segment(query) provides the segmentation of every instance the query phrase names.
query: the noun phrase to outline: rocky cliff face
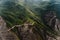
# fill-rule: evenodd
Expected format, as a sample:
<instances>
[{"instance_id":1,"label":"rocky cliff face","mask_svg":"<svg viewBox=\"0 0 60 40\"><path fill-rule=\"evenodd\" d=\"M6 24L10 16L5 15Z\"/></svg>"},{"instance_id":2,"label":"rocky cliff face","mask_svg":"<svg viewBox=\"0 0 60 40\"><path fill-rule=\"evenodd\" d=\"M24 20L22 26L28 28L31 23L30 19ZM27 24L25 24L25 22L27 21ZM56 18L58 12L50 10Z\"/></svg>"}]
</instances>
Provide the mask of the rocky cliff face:
<instances>
[{"instance_id":1,"label":"rocky cliff face","mask_svg":"<svg viewBox=\"0 0 60 40\"><path fill-rule=\"evenodd\" d=\"M20 40L40 40L40 38L39 34L35 31L33 30L34 28L34 26L30 25L29 26L27 22L27 24L25 23L24 25L18 28L20 38L22 39Z\"/></svg>"},{"instance_id":2,"label":"rocky cliff face","mask_svg":"<svg viewBox=\"0 0 60 40\"><path fill-rule=\"evenodd\" d=\"M20 40L18 38L13 32L9 31L10 32L6 31L9 29L6 27L6 24L2 17L0 15L0 40Z\"/></svg>"}]
</instances>

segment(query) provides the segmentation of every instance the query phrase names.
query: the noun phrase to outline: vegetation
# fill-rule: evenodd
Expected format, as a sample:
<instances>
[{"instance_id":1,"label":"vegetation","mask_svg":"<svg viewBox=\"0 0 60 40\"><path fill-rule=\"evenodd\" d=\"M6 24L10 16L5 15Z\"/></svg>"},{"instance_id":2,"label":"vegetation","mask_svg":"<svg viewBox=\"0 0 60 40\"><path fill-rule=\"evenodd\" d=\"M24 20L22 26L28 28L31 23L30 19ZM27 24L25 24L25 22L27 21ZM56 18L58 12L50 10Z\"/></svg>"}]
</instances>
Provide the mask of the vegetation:
<instances>
[{"instance_id":1,"label":"vegetation","mask_svg":"<svg viewBox=\"0 0 60 40\"><path fill-rule=\"evenodd\" d=\"M53 9L54 7L51 2L48 1L42 1L41 3L38 3L36 4L36 3L32 3L32 4L30 4L31 2L30 2L26 0L23 2L22 3L14 2L12 0L11 1L4 1L0 4L0 16L3 17L3 19L5 20L6 23L7 23L7 27L10 28L16 25L21 25L22 26L27 23L29 25L31 24L31 26L32 26L33 30L35 30L35 32L39 34L40 38L39 40L49 40L47 39L47 36L51 37L56 39L56 36L58 36L57 32L55 30L54 28L55 28L55 22L56 22L56 18L53 19L54 20L54 22L51 21L51 23L50 23L50 21L48 21L49 20L54 17L54 12L53 11L55 10ZM11 30L16 33L17 32L18 35L19 35L19 32L18 32L19 30L17 30L18 28L15 28ZM52 15L52 17L51 16L46 16L46 13L47 15ZM51 10L52 11L51 14L49 14ZM50 24L48 24L49 22ZM52 24L50 25L50 24ZM22 39L22 38L20 37ZM32 1L32 0L31 0ZM40 1L39 1L40 2ZM45 16L46 16L46 17ZM50 18L51 17L51 18ZM47 20L47 21L46 20ZM20 32L21 33L21 32Z\"/></svg>"}]
</instances>

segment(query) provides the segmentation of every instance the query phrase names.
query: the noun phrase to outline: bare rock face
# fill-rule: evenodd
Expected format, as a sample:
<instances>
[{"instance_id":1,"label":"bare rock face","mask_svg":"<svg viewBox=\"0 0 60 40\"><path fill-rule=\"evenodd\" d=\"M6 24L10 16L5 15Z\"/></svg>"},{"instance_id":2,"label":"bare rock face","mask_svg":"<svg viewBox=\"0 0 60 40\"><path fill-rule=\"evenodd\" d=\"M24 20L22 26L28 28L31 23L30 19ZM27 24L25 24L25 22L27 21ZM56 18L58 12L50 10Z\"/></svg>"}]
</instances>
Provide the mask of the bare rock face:
<instances>
[{"instance_id":1,"label":"bare rock face","mask_svg":"<svg viewBox=\"0 0 60 40\"><path fill-rule=\"evenodd\" d=\"M9 29L7 29L5 21L3 20L1 16L0 17L0 40L20 40L18 38L13 32L9 31L10 32L6 31Z\"/></svg>"},{"instance_id":2,"label":"bare rock face","mask_svg":"<svg viewBox=\"0 0 60 40\"><path fill-rule=\"evenodd\" d=\"M19 34L21 35L19 35L21 39L22 40L40 40L40 36L39 35L36 31L34 33L33 28L35 27L31 25L27 25L30 23L24 23L26 24L18 28Z\"/></svg>"},{"instance_id":3,"label":"bare rock face","mask_svg":"<svg viewBox=\"0 0 60 40\"><path fill-rule=\"evenodd\" d=\"M17 36L12 32L1 32L0 35L1 37L0 38L3 40L18 40Z\"/></svg>"}]
</instances>

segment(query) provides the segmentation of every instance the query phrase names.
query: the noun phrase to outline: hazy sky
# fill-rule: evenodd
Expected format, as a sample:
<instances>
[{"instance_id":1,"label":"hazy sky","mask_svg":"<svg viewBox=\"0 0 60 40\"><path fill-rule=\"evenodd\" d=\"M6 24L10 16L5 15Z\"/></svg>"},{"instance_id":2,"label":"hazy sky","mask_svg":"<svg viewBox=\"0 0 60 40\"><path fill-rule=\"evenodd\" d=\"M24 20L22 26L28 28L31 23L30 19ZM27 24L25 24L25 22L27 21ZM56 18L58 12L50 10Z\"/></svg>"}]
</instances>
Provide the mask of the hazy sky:
<instances>
[{"instance_id":1,"label":"hazy sky","mask_svg":"<svg viewBox=\"0 0 60 40\"><path fill-rule=\"evenodd\" d=\"M45 1L51 1L49 0L42 0Z\"/></svg>"}]
</instances>

